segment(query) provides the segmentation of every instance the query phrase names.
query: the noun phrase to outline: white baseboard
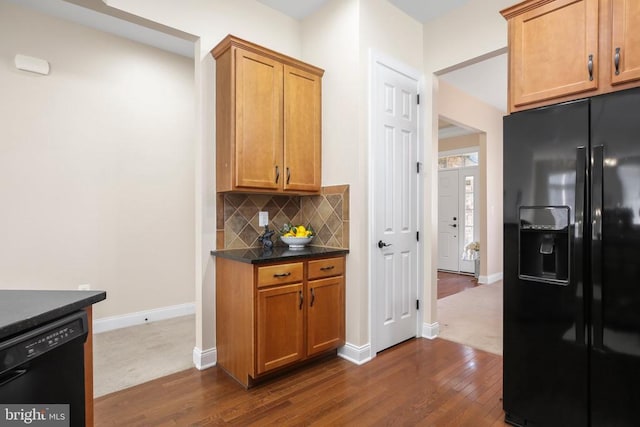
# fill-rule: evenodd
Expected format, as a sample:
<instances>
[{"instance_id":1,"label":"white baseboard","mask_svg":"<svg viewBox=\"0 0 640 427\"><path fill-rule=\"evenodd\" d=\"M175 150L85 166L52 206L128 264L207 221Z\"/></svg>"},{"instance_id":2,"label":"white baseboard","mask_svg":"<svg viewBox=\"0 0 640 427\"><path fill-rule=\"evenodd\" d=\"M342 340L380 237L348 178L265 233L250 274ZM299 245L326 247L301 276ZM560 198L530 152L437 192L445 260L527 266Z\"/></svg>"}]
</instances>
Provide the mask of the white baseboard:
<instances>
[{"instance_id":1,"label":"white baseboard","mask_svg":"<svg viewBox=\"0 0 640 427\"><path fill-rule=\"evenodd\" d=\"M99 319L94 319L93 324L93 332L94 334L142 324L162 320L193 314L195 313L195 303L186 303L177 305L137 312L116 316L107 317Z\"/></svg>"},{"instance_id":2,"label":"white baseboard","mask_svg":"<svg viewBox=\"0 0 640 427\"><path fill-rule=\"evenodd\" d=\"M193 362L195 366L198 370L204 370L212 367L217 364L217 352L216 348L214 348L203 350L197 347L194 347L193 352Z\"/></svg>"},{"instance_id":3,"label":"white baseboard","mask_svg":"<svg viewBox=\"0 0 640 427\"><path fill-rule=\"evenodd\" d=\"M358 365L364 364L370 361L372 357L371 354L371 348L370 343L362 346L357 346L349 343L345 343L345 345L338 349L338 356L342 358Z\"/></svg>"},{"instance_id":4,"label":"white baseboard","mask_svg":"<svg viewBox=\"0 0 640 427\"><path fill-rule=\"evenodd\" d=\"M435 339L439 334L439 324L440 323L436 322L431 324L425 323L423 323L422 332L422 337L430 339Z\"/></svg>"},{"instance_id":5,"label":"white baseboard","mask_svg":"<svg viewBox=\"0 0 640 427\"><path fill-rule=\"evenodd\" d=\"M483 284L490 284L494 283L503 279L503 272L499 272L499 273L492 274L488 276L479 276L478 281L478 283Z\"/></svg>"}]
</instances>

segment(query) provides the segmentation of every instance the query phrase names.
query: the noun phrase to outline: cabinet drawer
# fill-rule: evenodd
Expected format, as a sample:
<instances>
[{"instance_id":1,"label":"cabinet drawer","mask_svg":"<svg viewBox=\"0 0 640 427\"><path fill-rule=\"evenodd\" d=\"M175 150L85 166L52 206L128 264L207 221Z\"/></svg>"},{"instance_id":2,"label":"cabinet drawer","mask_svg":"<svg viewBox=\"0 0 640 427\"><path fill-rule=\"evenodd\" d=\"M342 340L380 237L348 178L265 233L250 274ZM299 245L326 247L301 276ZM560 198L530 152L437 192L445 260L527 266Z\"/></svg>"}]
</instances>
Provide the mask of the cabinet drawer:
<instances>
[{"instance_id":1,"label":"cabinet drawer","mask_svg":"<svg viewBox=\"0 0 640 427\"><path fill-rule=\"evenodd\" d=\"M344 273L344 258L340 257L308 261L308 278L309 280L327 277L343 275Z\"/></svg>"},{"instance_id":2,"label":"cabinet drawer","mask_svg":"<svg viewBox=\"0 0 640 427\"><path fill-rule=\"evenodd\" d=\"M264 266L258 268L257 281L257 287L271 286L272 285L289 283L300 282L303 280L303 263L300 262L296 263L292 263Z\"/></svg>"}]
</instances>

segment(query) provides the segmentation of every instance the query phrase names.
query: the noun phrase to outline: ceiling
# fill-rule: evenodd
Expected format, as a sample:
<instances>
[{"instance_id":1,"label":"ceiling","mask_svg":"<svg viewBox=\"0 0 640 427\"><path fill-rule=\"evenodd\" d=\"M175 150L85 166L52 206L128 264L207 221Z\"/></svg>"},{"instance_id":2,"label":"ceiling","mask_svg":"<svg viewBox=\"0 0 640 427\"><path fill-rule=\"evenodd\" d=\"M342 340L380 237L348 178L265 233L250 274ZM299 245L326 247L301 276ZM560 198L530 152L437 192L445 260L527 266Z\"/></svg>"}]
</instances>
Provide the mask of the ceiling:
<instances>
[{"instance_id":1,"label":"ceiling","mask_svg":"<svg viewBox=\"0 0 640 427\"><path fill-rule=\"evenodd\" d=\"M37 10L43 13L108 32L184 56L193 57L194 49L194 36L149 22L145 22L141 25L127 21L133 16L121 16L124 20L106 13L116 14L114 10L105 6L102 0L8 0L14 3L23 5ZM450 71L438 76L454 86L474 97L505 112L506 108L507 78L506 54L502 54ZM446 14L471 0L388 0L413 18L424 23ZM256 0L297 19L302 19L312 14L329 0ZM157 29L147 28L154 25Z\"/></svg>"},{"instance_id":2,"label":"ceiling","mask_svg":"<svg viewBox=\"0 0 640 427\"><path fill-rule=\"evenodd\" d=\"M470 1L471 0L388 0L393 4L415 19L423 23L436 18ZM329 0L257 0L260 2L272 8L297 19L302 19L312 14Z\"/></svg>"},{"instance_id":3,"label":"ceiling","mask_svg":"<svg viewBox=\"0 0 640 427\"><path fill-rule=\"evenodd\" d=\"M507 55L506 52L483 60L448 72L440 75L438 77L470 95L488 104L493 106L503 112L507 112Z\"/></svg>"}]
</instances>

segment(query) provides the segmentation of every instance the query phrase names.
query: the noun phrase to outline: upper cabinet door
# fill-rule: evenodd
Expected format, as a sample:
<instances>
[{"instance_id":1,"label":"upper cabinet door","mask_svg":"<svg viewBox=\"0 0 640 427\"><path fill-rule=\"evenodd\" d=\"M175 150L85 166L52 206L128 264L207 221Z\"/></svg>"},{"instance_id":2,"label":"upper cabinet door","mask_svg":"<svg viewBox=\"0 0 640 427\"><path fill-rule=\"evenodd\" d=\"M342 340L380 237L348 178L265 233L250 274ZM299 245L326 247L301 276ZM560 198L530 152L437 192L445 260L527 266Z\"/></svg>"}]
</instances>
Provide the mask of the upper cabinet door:
<instances>
[{"instance_id":1,"label":"upper cabinet door","mask_svg":"<svg viewBox=\"0 0 640 427\"><path fill-rule=\"evenodd\" d=\"M235 58L235 187L273 189L281 188L283 175L282 149L282 139L283 135L282 118L283 65L279 62L258 54L236 48Z\"/></svg>"},{"instance_id":2,"label":"upper cabinet door","mask_svg":"<svg viewBox=\"0 0 640 427\"><path fill-rule=\"evenodd\" d=\"M321 181L321 77L292 66L284 65L284 163L285 167L284 186L284 191L306 191L315 192L320 191Z\"/></svg>"},{"instance_id":3,"label":"upper cabinet door","mask_svg":"<svg viewBox=\"0 0 640 427\"><path fill-rule=\"evenodd\" d=\"M533 1L524 2L518 6L502 12L509 21L509 45L510 63L509 67L510 103L511 110L529 104L581 92L598 89L598 0L558 0L553 2Z\"/></svg>"},{"instance_id":4,"label":"upper cabinet door","mask_svg":"<svg viewBox=\"0 0 640 427\"><path fill-rule=\"evenodd\" d=\"M611 13L612 13L611 24L611 84L617 84L640 79L640 1L636 0L611 0L612 4Z\"/></svg>"}]
</instances>

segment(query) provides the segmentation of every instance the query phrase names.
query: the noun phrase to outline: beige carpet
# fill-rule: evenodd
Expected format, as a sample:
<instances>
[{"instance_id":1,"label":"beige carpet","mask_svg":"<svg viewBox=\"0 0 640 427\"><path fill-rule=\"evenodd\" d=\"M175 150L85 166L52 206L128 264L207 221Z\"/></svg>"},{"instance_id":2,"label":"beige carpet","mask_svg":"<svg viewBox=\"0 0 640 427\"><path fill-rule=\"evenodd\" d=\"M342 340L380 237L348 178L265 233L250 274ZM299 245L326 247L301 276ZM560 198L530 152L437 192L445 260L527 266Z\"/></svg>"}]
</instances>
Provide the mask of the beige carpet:
<instances>
[{"instance_id":1,"label":"beige carpet","mask_svg":"<svg viewBox=\"0 0 640 427\"><path fill-rule=\"evenodd\" d=\"M438 320L440 327L439 337L445 339L497 354L502 355L502 332L503 283L501 281L488 285L481 285L438 300L437 307Z\"/></svg>"},{"instance_id":2,"label":"beige carpet","mask_svg":"<svg viewBox=\"0 0 640 427\"><path fill-rule=\"evenodd\" d=\"M191 315L106 332L94 335L94 398L193 367L192 354L195 342L195 317Z\"/></svg>"}]
</instances>

